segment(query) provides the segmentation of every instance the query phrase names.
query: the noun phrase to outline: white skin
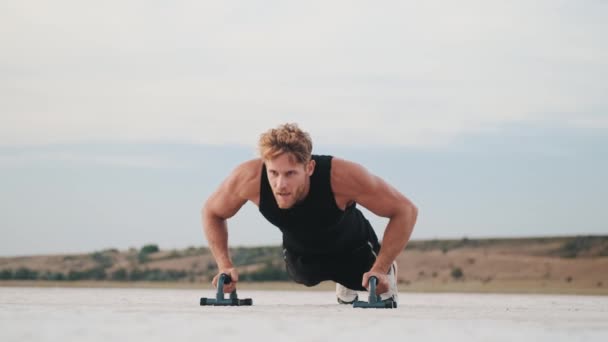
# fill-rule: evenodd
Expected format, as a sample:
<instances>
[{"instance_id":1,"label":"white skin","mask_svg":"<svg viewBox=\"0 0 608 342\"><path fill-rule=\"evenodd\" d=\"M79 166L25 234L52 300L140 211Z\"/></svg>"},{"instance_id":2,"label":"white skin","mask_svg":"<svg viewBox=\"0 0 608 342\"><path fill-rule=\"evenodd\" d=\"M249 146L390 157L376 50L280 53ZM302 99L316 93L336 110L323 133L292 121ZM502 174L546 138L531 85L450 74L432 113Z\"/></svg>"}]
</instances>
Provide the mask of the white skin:
<instances>
[{"instance_id":1,"label":"white skin","mask_svg":"<svg viewBox=\"0 0 608 342\"><path fill-rule=\"evenodd\" d=\"M297 203L305 199L310 189L310 176L314 173L315 161L313 160L305 164L298 164L294 157L290 158L292 154L283 154L273 159L265 162L266 166L268 179L272 189L276 201L279 208L284 209L289 209Z\"/></svg>"},{"instance_id":2,"label":"white skin","mask_svg":"<svg viewBox=\"0 0 608 342\"><path fill-rule=\"evenodd\" d=\"M238 273L231 260L228 251L228 243L227 220L236 214L248 200L259 206L262 163L265 163L269 182L278 205L281 209L287 209L306 198L310 187L310 176L314 173L315 165L314 160L300 164L291 153L283 153L270 160L254 159L239 165L222 183L206 202L202 211L203 226L211 250L218 265L218 273L213 280L213 285L217 286L220 273L228 273L234 281L224 287L225 294L234 291L238 282ZM380 252L373 266L362 278L362 286L368 287L369 277L374 276L378 278L377 293L386 293L390 287L387 274L392 263L405 247L410 237L417 218L417 209L408 199L387 183L358 164L335 157L332 159L331 176L331 185L337 206L343 210L348 206L355 202L377 215L389 219L384 235Z\"/></svg>"}]
</instances>

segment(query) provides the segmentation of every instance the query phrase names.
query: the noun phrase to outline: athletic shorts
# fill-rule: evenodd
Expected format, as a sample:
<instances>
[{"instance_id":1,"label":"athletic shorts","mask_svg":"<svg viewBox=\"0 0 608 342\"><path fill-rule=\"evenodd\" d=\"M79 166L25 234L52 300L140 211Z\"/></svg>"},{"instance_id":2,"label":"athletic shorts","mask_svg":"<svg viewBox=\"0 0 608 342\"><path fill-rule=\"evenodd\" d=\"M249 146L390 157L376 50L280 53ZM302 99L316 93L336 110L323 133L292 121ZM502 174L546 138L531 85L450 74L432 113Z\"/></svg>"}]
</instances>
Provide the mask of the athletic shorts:
<instances>
[{"instance_id":1,"label":"athletic shorts","mask_svg":"<svg viewBox=\"0 0 608 342\"><path fill-rule=\"evenodd\" d=\"M368 242L351 251L339 254L315 255L297 255L285 249L283 250L287 273L295 282L307 286L314 286L323 281L331 280L353 290L362 291L366 290L362 286L363 274L369 271L373 265L380 248L379 243Z\"/></svg>"}]
</instances>

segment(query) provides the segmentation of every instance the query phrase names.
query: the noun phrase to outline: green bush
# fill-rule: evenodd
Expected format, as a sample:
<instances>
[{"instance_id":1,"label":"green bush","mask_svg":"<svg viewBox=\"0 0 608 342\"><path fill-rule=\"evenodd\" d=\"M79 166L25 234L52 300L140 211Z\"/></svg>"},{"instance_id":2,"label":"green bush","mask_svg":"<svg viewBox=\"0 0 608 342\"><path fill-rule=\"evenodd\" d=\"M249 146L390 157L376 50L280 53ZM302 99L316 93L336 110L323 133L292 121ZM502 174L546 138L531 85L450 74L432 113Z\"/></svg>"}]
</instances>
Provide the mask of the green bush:
<instances>
[{"instance_id":1,"label":"green bush","mask_svg":"<svg viewBox=\"0 0 608 342\"><path fill-rule=\"evenodd\" d=\"M81 271L77 271L71 270L67 276L67 280L73 281L82 280L102 280L106 279L106 274L105 269L100 267L95 267L97 268L92 268L87 270Z\"/></svg>"},{"instance_id":2,"label":"green bush","mask_svg":"<svg viewBox=\"0 0 608 342\"><path fill-rule=\"evenodd\" d=\"M137 256L137 261L142 264L147 262L148 260L148 255L147 253L143 253L139 252Z\"/></svg>"},{"instance_id":3,"label":"green bush","mask_svg":"<svg viewBox=\"0 0 608 342\"><path fill-rule=\"evenodd\" d=\"M150 244L143 246L139 252L137 258L139 263L146 263L148 260L148 256L151 254L159 252L159 247L155 244Z\"/></svg>"},{"instance_id":4,"label":"green bush","mask_svg":"<svg viewBox=\"0 0 608 342\"><path fill-rule=\"evenodd\" d=\"M154 244L149 244L144 246L143 246L140 251L140 253L148 254L152 254L160 251L158 245Z\"/></svg>"},{"instance_id":5,"label":"green bush","mask_svg":"<svg viewBox=\"0 0 608 342\"><path fill-rule=\"evenodd\" d=\"M112 266L113 262L112 257L102 252L95 252L90 254L91 259L97 263L100 267L107 268Z\"/></svg>"},{"instance_id":6,"label":"green bush","mask_svg":"<svg viewBox=\"0 0 608 342\"><path fill-rule=\"evenodd\" d=\"M457 280L462 278L464 275L464 274L461 268L457 267L456 267L452 269L451 274L452 277Z\"/></svg>"},{"instance_id":7,"label":"green bush","mask_svg":"<svg viewBox=\"0 0 608 342\"><path fill-rule=\"evenodd\" d=\"M112 271L111 278L112 280L119 281L124 281L128 280L128 273L126 269L122 268L120 268L113 272Z\"/></svg>"},{"instance_id":8,"label":"green bush","mask_svg":"<svg viewBox=\"0 0 608 342\"><path fill-rule=\"evenodd\" d=\"M280 266L267 262L264 267L256 271L244 274L240 278L246 281L284 281L289 279L288 275L283 265Z\"/></svg>"},{"instance_id":9,"label":"green bush","mask_svg":"<svg viewBox=\"0 0 608 342\"><path fill-rule=\"evenodd\" d=\"M56 272L52 273L49 273L49 275L48 280L55 281L61 281L66 280L66 278L64 274L60 272Z\"/></svg>"},{"instance_id":10,"label":"green bush","mask_svg":"<svg viewBox=\"0 0 608 342\"><path fill-rule=\"evenodd\" d=\"M38 272L24 267L22 267L18 269L13 273L13 279L18 280L36 280L38 277Z\"/></svg>"},{"instance_id":11,"label":"green bush","mask_svg":"<svg viewBox=\"0 0 608 342\"><path fill-rule=\"evenodd\" d=\"M12 280L13 278L13 274L12 270L8 269L5 269L0 272L0 280Z\"/></svg>"},{"instance_id":12,"label":"green bush","mask_svg":"<svg viewBox=\"0 0 608 342\"><path fill-rule=\"evenodd\" d=\"M47 271L42 274L40 274L38 278L39 280L56 281L61 281L65 280L65 278L64 274L60 272L55 272Z\"/></svg>"},{"instance_id":13,"label":"green bush","mask_svg":"<svg viewBox=\"0 0 608 342\"><path fill-rule=\"evenodd\" d=\"M282 251L280 247L239 247L231 249L231 253L234 265L237 266L248 265L275 260L278 258L282 258Z\"/></svg>"},{"instance_id":14,"label":"green bush","mask_svg":"<svg viewBox=\"0 0 608 342\"><path fill-rule=\"evenodd\" d=\"M563 244L557 251L559 256L563 258L575 258L582 252L588 251L593 246L596 241L595 237L589 236L577 236L576 238L570 239Z\"/></svg>"}]
</instances>

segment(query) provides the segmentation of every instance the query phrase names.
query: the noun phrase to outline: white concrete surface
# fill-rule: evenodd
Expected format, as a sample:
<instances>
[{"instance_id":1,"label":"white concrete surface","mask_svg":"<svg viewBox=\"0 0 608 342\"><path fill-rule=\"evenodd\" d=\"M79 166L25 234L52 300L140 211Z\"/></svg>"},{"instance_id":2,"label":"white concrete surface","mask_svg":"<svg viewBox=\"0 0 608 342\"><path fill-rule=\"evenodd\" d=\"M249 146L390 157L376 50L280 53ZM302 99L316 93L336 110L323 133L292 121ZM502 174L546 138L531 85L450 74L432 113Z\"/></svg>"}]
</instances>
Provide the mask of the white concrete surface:
<instances>
[{"instance_id":1,"label":"white concrete surface","mask_svg":"<svg viewBox=\"0 0 608 342\"><path fill-rule=\"evenodd\" d=\"M199 307L199 297L214 297L213 290L124 289L32 288L0 288L0 341L220 341L375 341L379 340L410 341L608 341L608 297L572 296L460 294L400 294L400 308L389 310L356 309L336 304L334 293L310 291L294 292L239 291L240 298L253 297L254 307Z\"/></svg>"}]
</instances>

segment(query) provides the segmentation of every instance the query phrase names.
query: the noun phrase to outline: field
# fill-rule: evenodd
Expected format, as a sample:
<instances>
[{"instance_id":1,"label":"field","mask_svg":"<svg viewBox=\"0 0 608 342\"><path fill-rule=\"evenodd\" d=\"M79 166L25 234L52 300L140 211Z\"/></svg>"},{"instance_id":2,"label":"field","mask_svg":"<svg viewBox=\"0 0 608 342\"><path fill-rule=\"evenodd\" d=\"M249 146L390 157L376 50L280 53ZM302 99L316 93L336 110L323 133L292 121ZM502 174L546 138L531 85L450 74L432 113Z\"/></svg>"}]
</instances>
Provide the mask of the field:
<instances>
[{"instance_id":1,"label":"field","mask_svg":"<svg viewBox=\"0 0 608 342\"><path fill-rule=\"evenodd\" d=\"M608 295L608 237L596 236L579 237L558 237L510 239L476 239L412 241L398 258L399 270L398 276L400 292L455 292L587 294ZM97 251L86 254L10 257L0 258L0 286L139 287L182 288L203 289L209 287L209 280L217 270L208 249L191 247L183 250L163 250L154 244L137 249L133 248L126 251L111 250ZM239 287L244 289L301 290L306 288L290 282L286 275L279 246L232 248L231 253L241 275ZM334 285L330 282L325 282L311 290L331 290Z\"/></svg>"}]
</instances>

